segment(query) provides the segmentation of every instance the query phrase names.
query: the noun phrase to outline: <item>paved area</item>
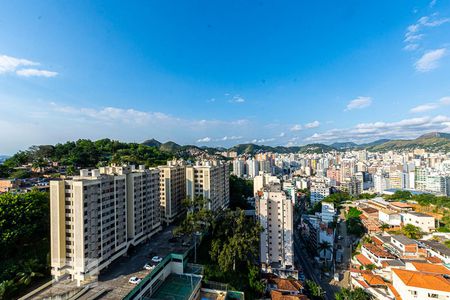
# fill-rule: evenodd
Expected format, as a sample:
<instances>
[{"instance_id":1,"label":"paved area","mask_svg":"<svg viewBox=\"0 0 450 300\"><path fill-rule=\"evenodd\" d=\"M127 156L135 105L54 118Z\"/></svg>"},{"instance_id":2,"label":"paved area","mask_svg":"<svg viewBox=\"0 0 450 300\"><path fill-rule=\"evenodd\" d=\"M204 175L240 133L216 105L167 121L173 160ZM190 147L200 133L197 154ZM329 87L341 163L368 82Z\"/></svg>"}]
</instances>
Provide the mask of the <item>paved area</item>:
<instances>
[{"instance_id":1,"label":"paved area","mask_svg":"<svg viewBox=\"0 0 450 300\"><path fill-rule=\"evenodd\" d=\"M172 236L173 226L169 226L153 236L147 243L139 245L131 251L130 255L118 259L106 269L102 271L97 281L85 283L82 287L77 287L76 282L66 279L54 284L49 288L36 295L33 299L42 299L53 296L65 294L74 294L80 291L87 286L85 293L77 299L89 300L94 299L114 300L121 299L129 293L136 285L128 283L129 278L133 276L140 278L145 277L150 271L142 269L146 263L151 263L151 257L156 256L164 257L170 253L182 253L186 251L189 246L187 245L183 246L181 242L174 243L170 243L169 240Z\"/></svg>"}]
</instances>

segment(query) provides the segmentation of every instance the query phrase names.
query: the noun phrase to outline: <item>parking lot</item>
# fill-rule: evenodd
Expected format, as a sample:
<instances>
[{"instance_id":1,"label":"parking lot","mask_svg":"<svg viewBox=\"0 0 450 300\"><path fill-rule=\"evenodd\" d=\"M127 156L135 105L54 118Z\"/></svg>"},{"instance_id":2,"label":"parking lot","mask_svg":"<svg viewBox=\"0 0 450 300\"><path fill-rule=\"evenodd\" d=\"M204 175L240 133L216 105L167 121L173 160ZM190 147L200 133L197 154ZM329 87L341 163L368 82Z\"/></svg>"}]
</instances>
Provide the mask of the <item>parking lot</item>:
<instances>
[{"instance_id":1,"label":"parking lot","mask_svg":"<svg viewBox=\"0 0 450 300\"><path fill-rule=\"evenodd\" d=\"M108 267L102 271L96 282L89 282L90 289L86 289L84 294L78 298L87 300L98 299L120 299L127 295L135 286L127 281L133 276L140 278L145 277L150 271L143 268L146 263L156 265L150 261L153 256L158 256L163 258L170 253L183 253L188 249L189 245L181 241L171 242L173 226L169 226L153 236L147 243L142 244L131 250L128 256L121 257ZM69 293L72 294L82 291L83 287L77 287L75 282L68 279L64 279L54 284L37 295L32 299L43 299L47 297Z\"/></svg>"}]
</instances>

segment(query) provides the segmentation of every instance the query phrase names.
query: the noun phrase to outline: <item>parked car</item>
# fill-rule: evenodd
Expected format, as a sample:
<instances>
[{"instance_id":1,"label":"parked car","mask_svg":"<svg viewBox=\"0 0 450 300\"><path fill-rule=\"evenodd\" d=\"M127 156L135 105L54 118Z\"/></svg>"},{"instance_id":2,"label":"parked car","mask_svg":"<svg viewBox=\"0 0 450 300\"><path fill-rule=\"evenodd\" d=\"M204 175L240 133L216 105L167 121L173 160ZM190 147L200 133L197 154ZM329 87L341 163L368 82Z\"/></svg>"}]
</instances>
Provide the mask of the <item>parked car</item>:
<instances>
[{"instance_id":1,"label":"parked car","mask_svg":"<svg viewBox=\"0 0 450 300\"><path fill-rule=\"evenodd\" d=\"M158 263L162 261L162 257L157 256L153 256L155 257L152 257L151 261L155 263Z\"/></svg>"},{"instance_id":2,"label":"parked car","mask_svg":"<svg viewBox=\"0 0 450 300\"><path fill-rule=\"evenodd\" d=\"M149 264L145 264L143 268L146 270L151 270L155 267Z\"/></svg>"},{"instance_id":3,"label":"parked car","mask_svg":"<svg viewBox=\"0 0 450 300\"><path fill-rule=\"evenodd\" d=\"M141 281L141 279L137 277L134 276L130 278L128 282L132 284L135 284L136 285L140 283Z\"/></svg>"}]
</instances>

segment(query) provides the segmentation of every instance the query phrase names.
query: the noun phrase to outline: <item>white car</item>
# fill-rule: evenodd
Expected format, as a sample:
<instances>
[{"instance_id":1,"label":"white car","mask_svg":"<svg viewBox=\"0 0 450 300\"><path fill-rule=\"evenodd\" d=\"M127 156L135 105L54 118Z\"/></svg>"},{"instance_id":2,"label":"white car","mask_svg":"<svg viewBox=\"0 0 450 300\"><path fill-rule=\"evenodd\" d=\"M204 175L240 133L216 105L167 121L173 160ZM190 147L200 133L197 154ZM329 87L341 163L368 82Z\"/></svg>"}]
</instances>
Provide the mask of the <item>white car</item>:
<instances>
[{"instance_id":1,"label":"white car","mask_svg":"<svg viewBox=\"0 0 450 300\"><path fill-rule=\"evenodd\" d=\"M145 264L143 268L146 270L152 270L154 267L153 266L149 264Z\"/></svg>"},{"instance_id":2,"label":"white car","mask_svg":"<svg viewBox=\"0 0 450 300\"><path fill-rule=\"evenodd\" d=\"M129 279L129 283L137 285L138 284L141 282L141 279L137 277L134 276Z\"/></svg>"},{"instance_id":3,"label":"white car","mask_svg":"<svg viewBox=\"0 0 450 300\"><path fill-rule=\"evenodd\" d=\"M153 256L155 257L152 257L151 261L155 263L158 263L162 261L162 258L158 256Z\"/></svg>"}]
</instances>

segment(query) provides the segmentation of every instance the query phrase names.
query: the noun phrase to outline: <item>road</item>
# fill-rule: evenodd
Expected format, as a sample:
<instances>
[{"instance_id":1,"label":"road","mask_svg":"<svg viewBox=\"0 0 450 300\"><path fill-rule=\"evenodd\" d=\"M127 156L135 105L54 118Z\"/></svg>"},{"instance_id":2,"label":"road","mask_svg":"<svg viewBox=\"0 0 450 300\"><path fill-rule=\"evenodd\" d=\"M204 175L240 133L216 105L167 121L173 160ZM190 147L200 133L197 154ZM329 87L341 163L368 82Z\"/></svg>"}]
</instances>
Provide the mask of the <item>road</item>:
<instances>
[{"instance_id":1,"label":"road","mask_svg":"<svg viewBox=\"0 0 450 300\"><path fill-rule=\"evenodd\" d=\"M319 268L314 264L316 264L313 260L305 250L305 247L302 242L297 233L294 239L295 244L294 249L297 260L301 264L305 277L317 283L322 287L325 292L325 299L330 300L335 299L334 294L339 291L339 288L330 284L330 279L324 278L321 281L320 276L320 272Z\"/></svg>"}]
</instances>

